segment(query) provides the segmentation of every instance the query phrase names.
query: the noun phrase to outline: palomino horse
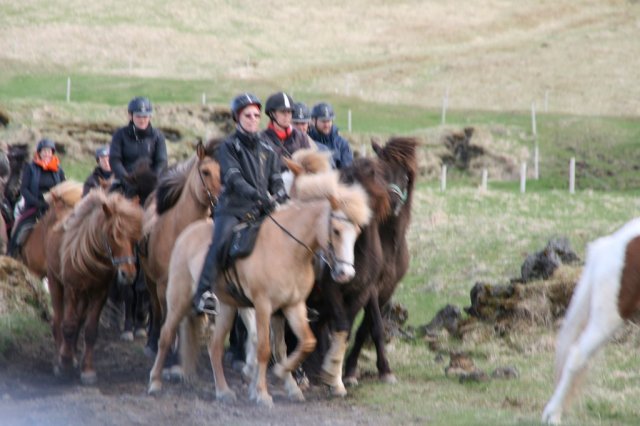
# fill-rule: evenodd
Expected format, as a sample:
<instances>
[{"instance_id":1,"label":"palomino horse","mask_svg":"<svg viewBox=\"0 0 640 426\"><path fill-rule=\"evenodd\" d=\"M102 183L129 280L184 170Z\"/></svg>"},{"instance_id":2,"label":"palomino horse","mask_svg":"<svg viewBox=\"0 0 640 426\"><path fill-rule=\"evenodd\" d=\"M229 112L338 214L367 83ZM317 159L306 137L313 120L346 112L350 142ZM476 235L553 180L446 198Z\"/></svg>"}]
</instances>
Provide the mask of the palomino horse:
<instances>
[{"instance_id":1,"label":"palomino horse","mask_svg":"<svg viewBox=\"0 0 640 426\"><path fill-rule=\"evenodd\" d=\"M383 328L380 307L389 300L399 281L407 270L409 257L405 235L410 219L411 195L416 173L416 140L411 138L392 138L383 148L375 143L371 144L378 157L374 159L358 158L351 167L341 170L341 179L346 182L359 182L368 193L371 208L375 215L370 223L359 236L355 249L356 278L345 284L336 283L326 272L320 276L308 301L309 305L319 311L320 318L313 328L319 340L317 348L305 363L305 371L312 376L316 376L331 387L332 394L339 396L347 395L342 378L342 369L349 333L360 309L365 308L365 316L356 336L353 350L347 362L346 377L348 383L356 383L356 366L358 355L366 337L370 333L376 346L378 359L377 365L380 378L385 382L394 382L395 378L391 372L385 353Z\"/></svg>"},{"instance_id":2,"label":"palomino horse","mask_svg":"<svg viewBox=\"0 0 640 426\"><path fill-rule=\"evenodd\" d=\"M255 307L258 342L258 367L250 387L250 397L262 405L270 407L273 403L266 386L266 368L270 356L269 333L269 321L273 312L281 308L298 339L298 345L292 354L274 367L274 373L284 380L314 348L315 340L307 322L305 301L314 283L313 257L316 249L323 249L336 281L344 283L353 277L353 246L361 227L368 222L370 214L364 191L358 187L341 187L338 191L334 184L327 195L327 200L306 202L292 201L272 214L261 226L253 252L248 257L237 260L232 272L220 274L216 287L221 309L216 319L216 326L209 344L209 354L215 380L217 398L224 401L235 400L235 394L227 385L222 366L222 354L224 341L232 325L237 307L246 306L232 295L241 292ZM191 299L210 239L210 233L190 232L189 228L177 241L171 256L168 295L167 318L162 330L157 358L151 371L149 393L161 390L161 368L165 352L173 340L178 323L189 314ZM238 283L239 287L228 281L229 274ZM299 389L297 395L289 395L297 399L304 399ZM195 351L195 345L189 345L191 351Z\"/></svg>"},{"instance_id":3,"label":"palomino horse","mask_svg":"<svg viewBox=\"0 0 640 426\"><path fill-rule=\"evenodd\" d=\"M47 268L46 259L48 247L48 235L56 224L68 216L77 202L82 198L83 183L67 180L51 188L49 192L44 195L45 200L49 205L49 209L38 221L30 232L23 244L19 253L19 257L28 268L32 272L40 278L46 276L47 272Z\"/></svg>"},{"instance_id":4,"label":"palomino horse","mask_svg":"<svg viewBox=\"0 0 640 426\"><path fill-rule=\"evenodd\" d=\"M221 186L219 165L215 156L216 149L221 140L214 139L205 146L200 142L196 145L196 154L190 159L169 170L160 180L156 194L145 208L143 232L146 250L142 250L140 258L150 296L152 312L151 330L148 345L145 351L155 353L166 304L166 292L168 277L168 267L172 248L179 234L191 223L208 217L216 202Z\"/></svg>"},{"instance_id":5,"label":"palomino horse","mask_svg":"<svg viewBox=\"0 0 640 426\"><path fill-rule=\"evenodd\" d=\"M560 424L563 410L568 404L575 386L579 383L589 360L611 337L617 329L637 311L640 304L640 218L629 222L612 234L598 239L588 245L585 264L579 281L575 289L562 326L556 341L555 376L556 389L545 408L542 417L543 423Z\"/></svg>"},{"instance_id":6,"label":"palomino horse","mask_svg":"<svg viewBox=\"0 0 640 426\"><path fill-rule=\"evenodd\" d=\"M49 234L47 245L47 274L53 309L52 328L56 350L54 369L57 373L69 371L73 365L80 329L84 324L84 355L81 365L81 379L84 384L94 384L97 378L93 363L94 346L97 338L99 316L107 297L110 284L115 277L120 285L130 285L136 277L136 270L134 249L142 234L142 209L137 202L132 202L119 193L106 194L101 190L93 190L75 206L73 212Z\"/></svg>"}]
</instances>

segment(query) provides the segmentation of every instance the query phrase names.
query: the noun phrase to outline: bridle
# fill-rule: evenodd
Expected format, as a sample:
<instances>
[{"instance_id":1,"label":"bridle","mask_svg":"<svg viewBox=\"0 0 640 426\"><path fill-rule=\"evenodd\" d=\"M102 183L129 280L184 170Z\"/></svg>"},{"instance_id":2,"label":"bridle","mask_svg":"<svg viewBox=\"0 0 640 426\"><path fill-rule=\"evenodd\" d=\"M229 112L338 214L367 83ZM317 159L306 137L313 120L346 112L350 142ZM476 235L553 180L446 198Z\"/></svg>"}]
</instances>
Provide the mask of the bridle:
<instances>
[{"instance_id":1,"label":"bridle","mask_svg":"<svg viewBox=\"0 0 640 426\"><path fill-rule=\"evenodd\" d=\"M136 255L128 256L114 257L112 249L108 241L106 234L103 234L103 240L107 254L107 256L114 267L117 267L124 264L136 264Z\"/></svg>"},{"instance_id":2,"label":"bridle","mask_svg":"<svg viewBox=\"0 0 640 426\"><path fill-rule=\"evenodd\" d=\"M198 175L205 190L209 200L209 206L212 217L214 212L216 206L218 202L218 197L214 195L213 194L206 184L198 163L196 166L198 171Z\"/></svg>"},{"instance_id":3,"label":"bridle","mask_svg":"<svg viewBox=\"0 0 640 426\"><path fill-rule=\"evenodd\" d=\"M398 196L400 201L394 210L394 215L398 215L401 208L405 205L408 198L408 189L402 190L397 184L393 183L389 183L388 186L389 190L394 194Z\"/></svg>"},{"instance_id":4,"label":"bridle","mask_svg":"<svg viewBox=\"0 0 640 426\"><path fill-rule=\"evenodd\" d=\"M343 221L351 224L357 227L357 225L347 218L339 216L331 212L328 221L328 239L327 254L326 256L319 252L315 252L303 242L294 235L274 218L271 214L266 215L287 235L302 246L315 257L324 263L332 272L337 265L342 264L353 267L355 267L353 263L341 259L336 256L335 249L332 243L331 236L333 230L332 219Z\"/></svg>"}]
</instances>

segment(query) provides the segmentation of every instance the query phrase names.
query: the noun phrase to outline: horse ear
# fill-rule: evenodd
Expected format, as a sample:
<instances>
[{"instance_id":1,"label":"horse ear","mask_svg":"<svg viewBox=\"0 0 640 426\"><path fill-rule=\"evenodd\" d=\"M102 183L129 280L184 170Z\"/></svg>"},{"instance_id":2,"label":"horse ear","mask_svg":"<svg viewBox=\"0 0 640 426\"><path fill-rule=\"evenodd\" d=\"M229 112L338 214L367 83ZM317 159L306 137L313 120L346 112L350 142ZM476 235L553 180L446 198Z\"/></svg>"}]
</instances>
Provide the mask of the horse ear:
<instances>
[{"instance_id":1,"label":"horse ear","mask_svg":"<svg viewBox=\"0 0 640 426\"><path fill-rule=\"evenodd\" d=\"M371 145L373 150L379 158L382 154L382 148L376 141L372 140L371 143Z\"/></svg>"},{"instance_id":2,"label":"horse ear","mask_svg":"<svg viewBox=\"0 0 640 426\"><path fill-rule=\"evenodd\" d=\"M285 157L282 157L282 159L285 163L285 164L294 175L294 176L298 176L299 175L304 174L304 170L302 166L294 161L289 159Z\"/></svg>"},{"instance_id":3,"label":"horse ear","mask_svg":"<svg viewBox=\"0 0 640 426\"><path fill-rule=\"evenodd\" d=\"M106 218L110 218L113 214L113 212L111 208L106 204L108 203L103 203L102 205L103 211L106 217Z\"/></svg>"},{"instance_id":4,"label":"horse ear","mask_svg":"<svg viewBox=\"0 0 640 426\"><path fill-rule=\"evenodd\" d=\"M203 143L201 139L199 139L196 145L196 154L199 159L200 160L204 159L204 158L206 155L205 148Z\"/></svg>"},{"instance_id":5,"label":"horse ear","mask_svg":"<svg viewBox=\"0 0 640 426\"><path fill-rule=\"evenodd\" d=\"M337 210L340 206L338 199L333 195L328 193L327 198L331 206L332 211L333 210Z\"/></svg>"}]
</instances>

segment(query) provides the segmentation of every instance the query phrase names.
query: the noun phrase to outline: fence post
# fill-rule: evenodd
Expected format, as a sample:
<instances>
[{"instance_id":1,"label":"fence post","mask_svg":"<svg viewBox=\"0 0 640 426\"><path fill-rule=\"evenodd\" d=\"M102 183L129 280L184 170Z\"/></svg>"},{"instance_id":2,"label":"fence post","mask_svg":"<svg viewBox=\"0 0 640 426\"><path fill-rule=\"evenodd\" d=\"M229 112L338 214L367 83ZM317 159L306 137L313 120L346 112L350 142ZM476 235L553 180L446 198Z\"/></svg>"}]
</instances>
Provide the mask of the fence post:
<instances>
[{"instance_id":1,"label":"fence post","mask_svg":"<svg viewBox=\"0 0 640 426\"><path fill-rule=\"evenodd\" d=\"M445 94L443 98L442 111L441 119L441 123L443 126L446 122L446 111L448 106L449 88L447 85L446 89Z\"/></svg>"},{"instance_id":2,"label":"fence post","mask_svg":"<svg viewBox=\"0 0 640 426\"><path fill-rule=\"evenodd\" d=\"M488 172L486 168L482 170L482 179L481 188L483 191L487 191L488 177Z\"/></svg>"},{"instance_id":3,"label":"fence post","mask_svg":"<svg viewBox=\"0 0 640 426\"><path fill-rule=\"evenodd\" d=\"M350 108L348 111L348 132L351 133L352 129L352 112Z\"/></svg>"},{"instance_id":4,"label":"fence post","mask_svg":"<svg viewBox=\"0 0 640 426\"><path fill-rule=\"evenodd\" d=\"M526 178L527 166L526 162L521 163L520 180L520 191L521 193L525 193L526 189Z\"/></svg>"},{"instance_id":5,"label":"fence post","mask_svg":"<svg viewBox=\"0 0 640 426\"><path fill-rule=\"evenodd\" d=\"M537 180L539 179L539 147L536 139L536 143L534 149L534 179Z\"/></svg>"},{"instance_id":6,"label":"fence post","mask_svg":"<svg viewBox=\"0 0 640 426\"><path fill-rule=\"evenodd\" d=\"M71 80L69 76L67 79L66 100L67 104L68 103L70 102L71 86Z\"/></svg>"},{"instance_id":7,"label":"fence post","mask_svg":"<svg viewBox=\"0 0 640 426\"><path fill-rule=\"evenodd\" d=\"M535 139L537 136L536 115L535 104L535 102L532 102L531 107L531 117L532 133Z\"/></svg>"},{"instance_id":8,"label":"fence post","mask_svg":"<svg viewBox=\"0 0 640 426\"><path fill-rule=\"evenodd\" d=\"M206 104L206 95L204 91L202 94L201 101L203 106L207 105Z\"/></svg>"},{"instance_id":9,"label":"fence post","mask_svg":"<svg viewBox=\"0 0 640 426\"><path fill-rule=\"evenodd\" d=\"M575 157L571 157L570 161L569 170L569 190L570 194L574 194L575 192Z\"/></svg>"},{"instance_id":10,"label":"fence post","mask_svg":"<svg viewBox=\"0 0 640 426\"><path fill-rule=\"evenodd\" d=\"M441 192L444 192L446 189L447 169L447 166L444 164L442 165L441 176Z\"/></svg>"}]
</instances>

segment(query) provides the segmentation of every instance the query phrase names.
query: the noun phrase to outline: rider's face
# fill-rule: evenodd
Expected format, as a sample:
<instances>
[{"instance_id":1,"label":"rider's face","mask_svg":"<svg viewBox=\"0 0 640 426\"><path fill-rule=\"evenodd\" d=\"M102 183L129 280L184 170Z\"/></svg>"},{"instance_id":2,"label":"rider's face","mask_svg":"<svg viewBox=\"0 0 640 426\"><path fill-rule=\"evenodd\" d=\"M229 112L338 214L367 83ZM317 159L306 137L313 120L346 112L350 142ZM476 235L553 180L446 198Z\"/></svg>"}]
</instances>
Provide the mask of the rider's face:
<instances>
[{"instance_id":1,"label":"rider's face","mask_svg":"<svg viewBox=\"0 0 640 426\"><path fill-rule=\"evenodd\" d=\"M274 124L284 130L289 128L291 124L292 114L292 110L276 110L274 113Z\"/></svg>"},{"instance_id":2,"label":"rider's face","mask_svg":"<svg viewBox=\"0 0 640 426\"><path fill-rule=\"evenodd\" d=\"M316 119L315 121L315 125L318 131L323 134L328 135L331 133L333 122L331 119Z\"/></svg>"},{"instance_id":3,"label":"rider's face","mask_svg":"<svg viewBox=\"0 0 640 426\"><path fill-rule=\"evenodd\" d=\"M250 105L241 110L238 119L240 125L246 132L251 133L257 133L260 129L260 125L261 113L259 108L255 105Z\"/></svg>"},{"instance_id":4,"label":"rider's face","mask_svg":"<svg viewBox=\"0 0 640 426\"><path fill-rule=\"evenodd\" d=\"M151 116L147 115L146 116L142 115L133 114L132 119L135 126L139 129L144 130L149 126L150 122Z\"/></svg>"}]
</instances>

